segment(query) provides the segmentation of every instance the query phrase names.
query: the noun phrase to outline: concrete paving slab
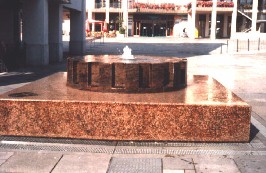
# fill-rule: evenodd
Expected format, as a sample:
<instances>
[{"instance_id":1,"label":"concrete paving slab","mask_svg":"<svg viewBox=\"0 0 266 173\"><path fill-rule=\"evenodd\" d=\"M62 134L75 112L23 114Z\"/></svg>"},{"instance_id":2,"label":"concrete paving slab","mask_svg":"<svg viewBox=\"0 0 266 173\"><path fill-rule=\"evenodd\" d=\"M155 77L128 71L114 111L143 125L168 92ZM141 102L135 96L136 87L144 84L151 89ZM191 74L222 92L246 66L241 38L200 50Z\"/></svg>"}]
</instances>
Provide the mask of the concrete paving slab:
<instances>
[{"instance_id":1,"label":"concrete paving slab","mask_svg":"<svg viewBox=\"0 0 266 173\"><path fill-rule=\"evenodd\" d=\"M257 136L253 139L252 140L250 143L252 147L257 149L264 148L266 149L266 147L258 137Z\"/></svg>"},{"instance_id":2,"label":"concrete paving slab","mask_svg":"<svg viewBox=\"0 0 266 173\"><path fill-rule=\"evenodd\" d=\"M266 145L266 137L265 137L260 133L259 133L255 136L258 137L260 140L264 145L265 147ZM266 151L266 150L265 149L265 151Z\"/></svg>"},{"instance_id":3,"label":"concrete paving slab","mask_svg":"<svg viewBox=\"0 0 266 173\"><path fill-rule=\"evenodd\" d=\"M251 156L253 157L247 156L238 156L240 157L235 157L234 159L238 167L241 172L242 173L250 173L254 172L259 173L265 173L266 169L266 156Z\"/></svg>"},{"instance_id":4,"label":"concrete paving slab","mask_svg":"<svg viewBox=\"0 0 266 173\"><path fill-rule=\"evenodd\" d=\"M112 157L110 165L107 172L108 173L150 173L162 173L162 160L159 158L122 158Z\"/></svg>"},{"instance_id":5,"label":"concrete paving slab","mask_svg":"<svg viewBox=\"0 0 266 173\"><path fill-rule=\"evenodd\" d=\"M63 155L62 159L60 161L56 166L52 173L97 173L106 173L106 171L108 168L109 162L111 158L111 155L107 154L88 154L84 155Z\"/></svg>"},{"instance_id":6,"label":"concrete paving slab","mask_svg":"<svg viewBox=\"0 0 266 173\"><path fill-rule=\"evenodd\" d=\"M0 160L6 160L15 153L12 152L0 152Z\"/></svg>"},{"instance_id":7,"label":"concrete paving slab","mask_svg":"<svg viewBox=\"0 0 266 173\"><path fill-rule=\"evenodd\" d=\"M196 171L194 170L185 170L185 173L196 173Z\"/></svg>"},{"instance_id":8,"label":"concrete paving slab","mask_svg":"<svg viewBox=\"0 0 266 173\"><path fill-rule=\"evenodd\" d=\"M163 173L185 173L185 170L163 170Z\"/></svg>"},{"instance_id":9,"label":"concrete paving slab","mask_svg":"<svg viewBox=\"0 0 266 173\"><path fill-rule=\"evenodd\" d=\"M7 161L5 160L0 160L0 165L1 165L5 162Z\"/></svg>"},{"instance_id":10,"label":"concrete paving slab","mask_svg":"<svg viewBox=\"0 0 266 173\"><path fill-rule=\"evenodd\" d=\"M182 170L189 169L193 170L194 168L193 162L192 158L163 158L163 170Z\"/></svg>"},{"instance_id":11,"label":"concrete paving slab","mask_svg":"<svg viewBox=\"0 0 266 173\"><path fill-rule=\"evenodd\" d=\"M266 137L266 127L264 126L258 121L253 117L251 117L251 123L256 126L256 127L263 136Z\"/></svg>"},{"instance_id":12,"label":"concrete paving slab","mask_svg":"<svg viewBox=\"0 0 266 173\"><path fill-rule=\"evenodd\" d=\"M61 154L50 154L52 153L46 154L42 154L35 152L28 153L20 152L16 153L11 157L3 164L0 167L0 172L19 172L34 173L38 172L39 173L49 173L54 167L61 157Z\"/></svg>"},{"instance_id":13,"label":"concrete paving slab","mask_svg":"<svg viewBox=\"0 0 266 173\"><path fill-rule=\"evenodd\" d=\"M228 158L224 158L224 156L207 156L202 155L194 158L193 158L195 166L196 172L211 173L217 172L232 173L240 173L240 172L238 168L233 159Z\"/></svg>"}]
</instances>

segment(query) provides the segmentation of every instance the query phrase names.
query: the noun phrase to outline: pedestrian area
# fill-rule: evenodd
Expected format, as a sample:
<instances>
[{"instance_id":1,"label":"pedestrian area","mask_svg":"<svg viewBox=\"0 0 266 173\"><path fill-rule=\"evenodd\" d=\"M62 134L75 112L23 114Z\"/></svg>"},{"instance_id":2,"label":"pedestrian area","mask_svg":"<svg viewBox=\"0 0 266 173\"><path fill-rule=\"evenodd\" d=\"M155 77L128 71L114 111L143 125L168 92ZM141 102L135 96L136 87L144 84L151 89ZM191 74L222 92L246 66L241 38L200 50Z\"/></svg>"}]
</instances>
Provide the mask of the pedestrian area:
<instances>
[{"instance_id":1,"label":"pedestrian area","mask_svg":"<svg viewBox=\"0 0 266 173\"><path fill-rule=\"evenodd\" d=\"M87 46L87 54L121 54L122 49L126 44L131 48L134 55L142 55L169 57L180 57L188 59L188 76L197 75L209 75L217 80L252 106L251 130L250 143L204 143L163 141L106 141L74 139L64 139L0 136L0 172L20 172L67 173L79 172L100 173L176 173L217 173L221 172L230 173L240 172L242 173L257 172L262 173L266 172L266 68L266 58L265 54L252 53L246 54L220 54L219 51L210 53L219 43L200 43L187 41L182 45L173 42L156 40L151 38L140 38L132 41L110 40L105 40L105 42L91 47ZM12 72L0 74L0 94L8 91L57 72L66 71L66 62L52 65L46 67L30 68L25 68ZM185 45L193 49L193 52L179 50L181 46L185 49ZM202 53L196 54L199 49Z\"/></svg>"}]
</instances>

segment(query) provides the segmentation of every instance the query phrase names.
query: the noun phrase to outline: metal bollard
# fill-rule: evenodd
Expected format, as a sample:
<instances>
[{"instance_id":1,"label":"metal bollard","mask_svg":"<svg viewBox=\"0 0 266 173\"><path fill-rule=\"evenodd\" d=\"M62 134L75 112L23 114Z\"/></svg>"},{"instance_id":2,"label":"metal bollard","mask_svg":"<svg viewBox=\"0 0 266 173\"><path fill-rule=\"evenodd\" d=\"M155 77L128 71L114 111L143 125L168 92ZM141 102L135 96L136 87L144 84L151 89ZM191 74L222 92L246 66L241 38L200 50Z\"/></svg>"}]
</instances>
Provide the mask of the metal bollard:
<instances>
[{"instance_id":1,"label":"metal bollard","mask_svg":"<svg viewBox=\"0 0 266 173\"><path fill-rule=\"evenodd\" d=\"M227 54L228 52L229 44L229 40L227 40Z\"/></svg>"},{"instance_id":2,"label":"metal bollard","mask_svg":"<svg viewBox=\"0 0 266 173\"><path fill-rule=\"evenodd\" d=\"M260 37L258 40L258 51L260 51Z\"/></svg>"},{"instance_id":3,"label":"metal bollard","mask_svg":"<svg viewBox=\"0 0 266 173\"><path fill-rule=\"evenodd\" d=\"M237 53L238 51L239 46L238 48L239 44L239 42L238 44L239 40L237 38Z\"/></svg>"}]
</instances>

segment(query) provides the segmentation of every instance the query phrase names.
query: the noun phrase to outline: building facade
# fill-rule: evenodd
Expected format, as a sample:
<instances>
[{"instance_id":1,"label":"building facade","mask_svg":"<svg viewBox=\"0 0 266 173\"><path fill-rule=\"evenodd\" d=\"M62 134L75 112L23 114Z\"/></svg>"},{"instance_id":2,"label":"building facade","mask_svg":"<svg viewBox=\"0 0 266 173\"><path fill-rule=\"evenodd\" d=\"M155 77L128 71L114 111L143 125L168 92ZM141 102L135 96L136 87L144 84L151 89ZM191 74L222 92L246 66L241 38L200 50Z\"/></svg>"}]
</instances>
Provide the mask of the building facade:
<instances>
[{"instance_id":1,"label":"building facade","mask_svg":"<svg viewBox=\"0 0 266 173\"><path fill-rule=\"evenodd\" d=\"M87 1L87 16L89 25L88 26L90 31L99 31L106 30L110 31L117 30L121 27L126 28L126 36L184 36L184 32L191 38L232 38L236 37L240 34L246 33L253 34L262 34L266 32L265 26L266 16L266 0L184 0L180 1L172 0L93 0ZM98 23L93 22L98 20Z\"/></svg>"},{"instance_id":2,"label":"building facade","mask_svg":"<svg viewBox=\"0 0 266 173\"><path fill-rule=\"evenodd\" d=\"M134 0L95 0L87 2L88 21L103 21L106 28L109 31L119 30L121 26L126 29L126 36L172 36L177 34L175 26L175 22L187 21L187 9L186 7L189 1L185 0L181 1L177 4L175 0ZM90 25L90 31L102 31L101 25L91 22Z\"/></svg>"}]
</instances>

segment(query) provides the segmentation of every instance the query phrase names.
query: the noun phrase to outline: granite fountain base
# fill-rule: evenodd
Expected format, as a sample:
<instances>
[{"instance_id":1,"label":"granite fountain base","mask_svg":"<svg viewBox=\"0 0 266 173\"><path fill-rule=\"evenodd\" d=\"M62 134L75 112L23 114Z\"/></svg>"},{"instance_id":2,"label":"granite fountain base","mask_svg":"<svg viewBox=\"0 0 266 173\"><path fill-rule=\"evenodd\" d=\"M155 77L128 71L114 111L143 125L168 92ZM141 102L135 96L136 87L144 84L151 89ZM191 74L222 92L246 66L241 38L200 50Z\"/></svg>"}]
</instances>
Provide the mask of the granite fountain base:
<instances>
[{"instance_id":1,"label":"granite fountain base","mask_svg":"<svg viewBox=\"0 0 266 173\"><path fill-rule=\"evenodd\" d=\"M250 137L250 129L251 107L245 102L214 79L208 76L188 76L187 81L187 87L176 91L161 92L155 93L113 93L86 91L86 92L66 86L67 77L67 73L60 72L4 94L0 95L0 135L31 136L44 137L77 138L104 140L127 140L160 141L187 141L210 142L248 142Z\"/></svg>"}]
</instances>

